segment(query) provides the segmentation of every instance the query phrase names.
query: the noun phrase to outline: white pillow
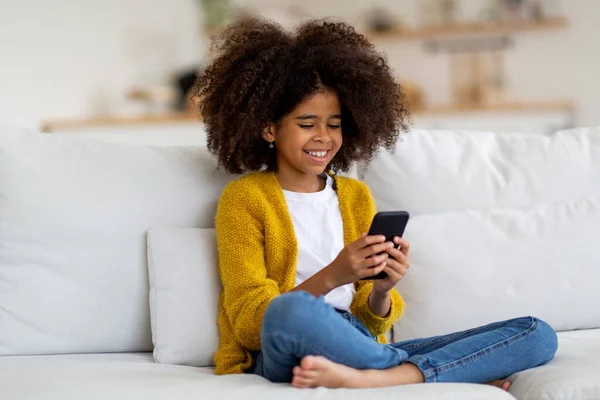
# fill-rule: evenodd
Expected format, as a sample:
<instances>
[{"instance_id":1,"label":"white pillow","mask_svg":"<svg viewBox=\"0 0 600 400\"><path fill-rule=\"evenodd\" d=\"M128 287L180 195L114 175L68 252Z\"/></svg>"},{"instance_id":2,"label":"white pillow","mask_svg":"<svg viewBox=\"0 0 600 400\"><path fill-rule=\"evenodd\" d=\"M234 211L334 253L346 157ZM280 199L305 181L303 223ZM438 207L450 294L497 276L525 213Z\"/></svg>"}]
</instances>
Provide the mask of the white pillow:
<instances>
[{"instance_id":1,"label":"white pillow","mask_svg":"<svg viewBox=\"0 0 600 400\"><path fill-rule=\"evenodd\" d=\"M215 171L216 163L203 147L155 147L110 143L68 135L57 136L32 132L0 125L0 355L152 351L148 296L148 281L146 257L146 233L153 226L213 227L218 196L230 177Z\"/></svg>"},{"instance_id":2,"label":"white pillow","mask_svg":"<svg viewBox=\"0 0 600 400\"><path fill-rule=\"evenodd\" d=\"M398 143L395 153L381 151L367 168L359 168L359 173L364 175L364 181L370 188L380 211L391 210L408 210L414 215L469 209L479 209L523 207L549 202L600 197L600 128L559 132L549 135L413 130Z\"/></svg>"},{"instance_id":3,"label":"white pillow","mask_svg":"<svg viewBox=\"0 0 600 400\"><path fill-rule=\"evenodd\" d=\"M148 264L150 283L150 305L152 329L152 338L154 345L154 359L158 362L202 367L212 365L214 354L219 345L217 320L219 296L221 288L218 274L216 237L214 229L155 228L148 233Z\"/></svg>"},{"instance_id":4,"label":"white pillow","mask_svg":"<svg viewBox=\"0 0 600 400\"><path fill-rule=\"evenodd\" d=\"M476 211L465 211L413 217L408 225L404 236L411 242L411 268L397 286L406 302L405 315L394 325L395 341L419 337L426 337L458 331L505 319L530 315L543 319L559 331L600 327L600 253L598 243L600 236L600 199L545 204L526 209L507 209L484 212Z\"/></svg>"}]
</instances>

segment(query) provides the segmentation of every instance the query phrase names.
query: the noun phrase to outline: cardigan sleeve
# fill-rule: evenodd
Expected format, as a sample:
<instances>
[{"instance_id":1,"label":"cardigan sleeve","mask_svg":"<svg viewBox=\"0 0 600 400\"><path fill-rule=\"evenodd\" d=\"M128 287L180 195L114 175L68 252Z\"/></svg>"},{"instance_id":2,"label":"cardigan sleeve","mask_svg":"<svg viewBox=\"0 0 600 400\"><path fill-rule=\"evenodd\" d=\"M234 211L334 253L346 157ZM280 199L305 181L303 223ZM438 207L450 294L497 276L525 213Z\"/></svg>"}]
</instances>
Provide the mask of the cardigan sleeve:
<instances>
[{"instance_id":1,"label":"cardigan sleeve","mask_svg":"<svg viewBox=\"0 0 600 400\"><path fill-rule=\"evenodd\" d=\"M271 300L279 295L279 287L275 281L267 277L264 254L264 235L263 224L260 214L259 202L253 200L242 187L234 187L230 185L223 191L217 209L216 222L219 273L222 285L222 302L226 316L235 336L244 348L257 352L260 348L260 334L264 313Z\"/></svg>"},{"instance_id":2,"label":"cardigan sleeve","mask_svg":"<svg viewBox=\"0 0 600 400\"><path fill-rule=\"evenodd\" d=\"M402 298L395 288L390 291L390 295L391 303L390 310L385 317L380 317L372 312L369 305L369 299L373 285L372 281L359 281L355 283L356 292L351 305L351 313L362 321L372 334L379 336L383 335L389 331L394 323L400 318L404 310L404 302ZM357 218L358 234L368 231L370 224L376 212L376 208L374 200L369 189L365 184L360 184L356 198L357 206L353 209L360 210L366 210L363 214L364 218Z\"/></svg>"},{"instance_id":3,"label":"cardigan sleeve","mask_svg":"<svg viewBox=\"0 0 600 400\"><path fill-rule=\"evenodd\" d=\"M372 334L379 336L385 334L391 329L393 324L400 318L404 310L404 303L402 298L396 290L392 289L390 293L391 304L389 314L383 317L373 314L369 306L369 299L372 288L372 282L368 281L362 281L356 284L357 290L351 305L351 313L362 321Z\"/></svg>"}]
</instances>

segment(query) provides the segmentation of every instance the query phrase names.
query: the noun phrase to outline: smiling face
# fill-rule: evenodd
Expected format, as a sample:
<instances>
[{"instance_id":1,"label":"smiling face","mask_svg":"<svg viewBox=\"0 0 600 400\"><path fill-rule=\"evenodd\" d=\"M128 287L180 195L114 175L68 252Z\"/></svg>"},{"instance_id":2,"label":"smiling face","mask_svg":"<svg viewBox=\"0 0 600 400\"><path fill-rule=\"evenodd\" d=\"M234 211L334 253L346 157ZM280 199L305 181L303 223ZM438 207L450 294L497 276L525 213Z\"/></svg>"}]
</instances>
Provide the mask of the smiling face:
<instances>
[{"instance_id":1,"label":"smiling face","mask_svg":"<svg viewBox=\"0 0 600 400\"><path fill-rule=\"evenodd\" d=\"M309 177L315 177L323 172L342 145L341 112L340 102L336 93L330 90L324 90L315 93L299 104L276 124L270 124L263 134L264 139L275 144L277 155L277 173L298 179L305 179Z\"/></svg>"}]
</instances>

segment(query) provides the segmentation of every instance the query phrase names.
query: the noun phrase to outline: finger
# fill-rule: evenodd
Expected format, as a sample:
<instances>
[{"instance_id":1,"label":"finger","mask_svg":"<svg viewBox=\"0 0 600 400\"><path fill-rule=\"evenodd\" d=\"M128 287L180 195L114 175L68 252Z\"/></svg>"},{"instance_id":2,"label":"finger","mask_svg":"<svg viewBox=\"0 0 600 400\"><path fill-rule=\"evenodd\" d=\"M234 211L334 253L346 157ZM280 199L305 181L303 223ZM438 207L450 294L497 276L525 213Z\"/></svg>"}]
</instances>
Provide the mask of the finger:
<instances>
[{"instance_id":1,"label":"finger","mask_svg":"<svg viewBox=\"0 0 600 400\"><path fill-rule=\"evenodd\" d=\"M374 276L378 274L385 269L387 265L385 261L373 267L364 269L359 274L360 279L367 278Z\"/></svg>"},{"instance_id":2,"label":"finger","mask_svg":"<svg viewBox=\"0 0 600 400\"><path fill-rule=\"evenodd\" d=\"M403 277L404 275L399 273L393 268L388 264L384 270L384 272L388 275L388 279L396 283L400 281Z\"/></svg>"},{"instance_id":3,"label":"finger","mask_svg":"<svg viewBox=\"0 0 600 400\"><path fill-rule=\"evenodd\" d=\"M393 240L396 245L399 246L401 251L406 255L408 254L410 247L410 243L406 240L400 237L394 237L394 240Z\"/></svg>"},{"instance_id":4,"label":"finger","mask_svg":"<svg viewBox=\"0 0 600 400\"><path fill-rule=\"evenodd\" d=\"M390 256L390 257L403 264L408 264L408 259L406 255L400 250L394 248L386 250L386 251Z\"/></svg>"},{"instance_id":5,"label":"finger","mask_svg":"<svg viewBox=\"0 0 600 400\"><path fill-rule=\"evenodd\" d=\"M385 261L374 267L368 270L370 272L370 276L374 276L377 275L383 271L387 268L387 261Z\"/></svg>"},{"instance_id":6,"label":"finger","mask_svg":"<svg viewBox=\"0 0 600 400\"><path fill-rule=\"evenodd\" d=\"M384 235L369 235L362 237L356 242L359 242L359 248L362 248L361 249L374 244L379 243L385 242L386 239Z\"/></svg>"},{"instance_id":7,"label":"finger","mask_svg":"<svg viewBox=\"0 0 600 400\"><path fill-rule=\"evenodd\" d=\"M382 243L377 243L366 247L359 251L356 255L360 258L366 258L371 256L377 254L385 252L390 249L394 246L392 242L384 242Z\"/></svg>"},{"instance_id":8,"label":"finger","mask_svg":"<svg viewBox=\"0 0 600 400\"><path fill-rule=\"evenodd\" d=\"M365 258L361 263L360 261L359 268L361 269L372 268L380 264L385 261L390 257L387 253L382 253L384 254L376 255L371 257Z\"/></svg>"},{"instance_id":9,"label":"finger","mask_svg":"<svg viewBox=\"0 0 600 400\"><path fill-rule=\"evenodd\" d=\"M388 258L390 259L386 260L389 269L390 268L394 270L394 271L402 276L403 276L407 273L408 269L408 267L393 259L394 258Z\"/></svg>"}]
</instances>

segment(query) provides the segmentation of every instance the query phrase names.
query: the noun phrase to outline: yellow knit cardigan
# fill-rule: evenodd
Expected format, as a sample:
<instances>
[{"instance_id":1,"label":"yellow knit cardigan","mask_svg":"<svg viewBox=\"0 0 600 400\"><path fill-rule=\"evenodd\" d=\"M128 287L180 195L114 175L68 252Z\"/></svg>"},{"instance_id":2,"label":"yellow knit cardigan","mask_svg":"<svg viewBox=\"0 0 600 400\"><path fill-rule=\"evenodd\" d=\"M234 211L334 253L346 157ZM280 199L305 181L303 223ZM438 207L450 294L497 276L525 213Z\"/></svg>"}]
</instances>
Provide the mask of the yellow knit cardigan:
<instances>
[{"instance_id":1,"label":"yellow knit cardigan","mask_svg":"<svg viewBox=\"0 0 600 400\"><path fill-rule=\"evenodd\" d=\"M295 282L297 255L297 244L291 219L284 196L275 174L271 172L253 172L230 183L224 190L219 201L216 217L216 227L218 247L219 272L223 288L221 292L218 319L220 334L219 348L215 355L216 374L243 373L252 366L252 352L260 351L260 334L264 312L272 299L294 288ZM358 239L362 232L367 232L376 208L368 187L363 183L353 179L334 176L336 184L344 230L345 246ZM401 315L404 307L403 300L394 289L391 294L391 309L387 316L382 318L373 314L368 305L372 284L369 280L355 283L356 293L350 309L381 342L385 342L384 335Z\"/></svg>"}]
</instances>

